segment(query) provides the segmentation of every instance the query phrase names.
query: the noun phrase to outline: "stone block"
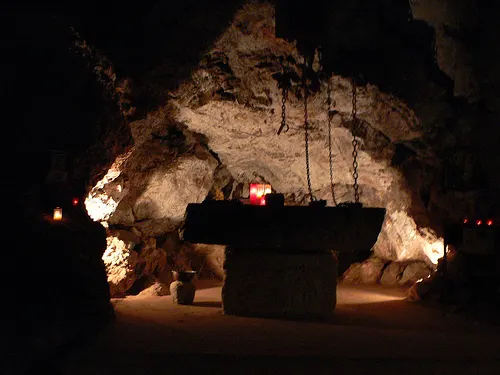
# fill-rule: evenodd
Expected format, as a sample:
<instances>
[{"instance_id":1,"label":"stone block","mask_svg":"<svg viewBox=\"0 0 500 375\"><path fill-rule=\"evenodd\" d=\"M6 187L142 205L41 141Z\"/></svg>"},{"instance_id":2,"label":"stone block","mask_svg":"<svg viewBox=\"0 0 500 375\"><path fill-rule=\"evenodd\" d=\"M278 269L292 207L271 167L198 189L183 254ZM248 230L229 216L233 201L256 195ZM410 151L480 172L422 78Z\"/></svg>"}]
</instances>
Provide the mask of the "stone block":
<instances>
[{"instance_id":1,"label":"stone block","mask_svg":"<svg viewBox=\"0 0 500 375\"><path fill-rule=\"evenodd\" d=\"M337 263L333 253L319 253L297 254L269 252L247 252L227 249L224 267L226 273L222 293L223 310L225 314L249 316L296 318L324 318L332 316L336 303Z\"/></svg>"}]
</instances>

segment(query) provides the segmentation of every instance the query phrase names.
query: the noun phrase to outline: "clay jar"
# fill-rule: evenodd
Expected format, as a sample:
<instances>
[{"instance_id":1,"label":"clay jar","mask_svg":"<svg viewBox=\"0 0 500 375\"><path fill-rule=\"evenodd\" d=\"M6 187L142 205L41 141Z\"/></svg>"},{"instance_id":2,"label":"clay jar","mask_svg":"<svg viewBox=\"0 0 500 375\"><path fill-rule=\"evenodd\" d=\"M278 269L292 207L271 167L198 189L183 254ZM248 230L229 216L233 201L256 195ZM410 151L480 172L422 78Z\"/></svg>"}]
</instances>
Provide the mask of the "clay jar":
<instances>
[{"instance_id":1,"label":"clay jar","mask_svg":"<svg viewBox=\"0 0 500 375\"><path fill-rule=\"evenodd\" d=\"M196 271L172 271L173 276L174 280L170 285L170 292L172 296L173 303L184 305L190 305L193 303L196 289L196 287L193 282L193 280L196 274Z\"/></svg>"}]
</instances>

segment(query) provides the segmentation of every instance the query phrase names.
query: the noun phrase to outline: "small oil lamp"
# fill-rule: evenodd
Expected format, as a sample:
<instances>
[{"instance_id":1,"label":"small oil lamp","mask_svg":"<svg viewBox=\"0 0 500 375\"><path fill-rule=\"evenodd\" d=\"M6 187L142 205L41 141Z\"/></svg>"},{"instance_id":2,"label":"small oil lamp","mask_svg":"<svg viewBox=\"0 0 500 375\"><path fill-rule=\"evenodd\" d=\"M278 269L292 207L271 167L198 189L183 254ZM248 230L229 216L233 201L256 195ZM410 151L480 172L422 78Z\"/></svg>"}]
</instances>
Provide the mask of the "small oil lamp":
<instances>
[{"instance_id":1,"label":"small oil lamp","mask_svg":"<svg viewBox=\"0 0 500 375\"><path fill-rule=\"evenodd\" d=\"M53 212L53 220L56 221L61 221L63 216L62 215L62 208L58 207L56 207Z\"/></svg>"}]
</instances>

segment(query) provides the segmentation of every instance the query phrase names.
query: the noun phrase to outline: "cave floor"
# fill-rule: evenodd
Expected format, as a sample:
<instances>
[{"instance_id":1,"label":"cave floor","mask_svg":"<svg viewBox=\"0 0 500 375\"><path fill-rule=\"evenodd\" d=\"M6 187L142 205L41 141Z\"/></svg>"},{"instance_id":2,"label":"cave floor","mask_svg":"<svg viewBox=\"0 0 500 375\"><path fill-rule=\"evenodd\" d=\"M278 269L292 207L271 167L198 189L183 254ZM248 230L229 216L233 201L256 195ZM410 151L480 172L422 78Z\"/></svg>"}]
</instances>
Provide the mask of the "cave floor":
<instances>
[{"instance_id":1,"label":"cave floor","mask_svg":"<svg viewBox=\"0 0 500 375\"><path fill-rule=\"evenodd\" d=\"M194 306L180 306L172 304L171 297L132 297L114 301L117 315L116 321L99 334L93 342L73 352L59 365L63 374L181 374L197 371L207 374L324 374L500 374L500 327L481 324L456 315L447 316L439 310L404 300L405 290L390 288L340 285L338 289L338 304L333 319L322 322L296 321L228 316L221 313L221 286L216 284L199 283Z\"/></svg>"}]
</instances>

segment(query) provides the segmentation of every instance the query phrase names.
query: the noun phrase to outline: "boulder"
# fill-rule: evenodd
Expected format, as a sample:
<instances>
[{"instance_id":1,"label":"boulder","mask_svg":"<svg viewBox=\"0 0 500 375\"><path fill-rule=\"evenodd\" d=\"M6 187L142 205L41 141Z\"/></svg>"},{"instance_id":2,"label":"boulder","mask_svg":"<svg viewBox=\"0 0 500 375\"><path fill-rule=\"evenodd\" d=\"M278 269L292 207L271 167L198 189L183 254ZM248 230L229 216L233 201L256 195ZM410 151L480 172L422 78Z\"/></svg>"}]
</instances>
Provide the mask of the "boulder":
<instances>
[{"instance_id":1,"label":"boulder","mask_svg":"<svg viewBox=\"0 0 500 375\"><path fill-rule=\"evenodd\" d=\"M165 296L170 294L169 285L164 283L158 282L156 282L150 286L142 291L136 296L138 297L142 297L161 296Z\"/></svg>"},{"instance_id":2,"label":"boulder","mask_svg":"<svg viewBox=\"0 0 500 375\"><path fill-rule=\"evenodd\" d=\"M357 284L361 283L361 277L362 263L354 263L345 271L342 277L342 282L348 284Z\"/></svg>"},{"instance_id":3,"label":"boulder","mask_svg":"<svg viewBox=\"0 0 500 375\"><path fill-rule=\"evenodd\" d=\"M432 271L426 263L419 261L415 261L417 262L412 262L407 265L404 270L400 280L399 281L399 285L410 285L415 283L421 279L423 280L428 278L432 275Z\"/></svg>"},{"instance_id":4,"label":"boulder","mask_svg":"<svg viewBox=\"0 0 500 375\"><path fill-rule=\"evenodd\" d=\"M380 258L376 257L372 257L367 260L361 264L360 277L360 282L368 285L373 284L377 284L380 280L381 274L384 267L386 263Z\"/></svg>"},{"instance_id":5,"label":"boulder","mask_svg":"<svg viewBox=\"0 0 500 375\"><path fill-rule=\"evenodd\" d=\"M399 262L391 262L385 269L381 277L380 282L383 285L398 285L404 271L406 264Z\"/></svg>"},{"instance_id":6,"label":"boulder","mask_svg":"<svg viewBox=\"0 0 500 375\"><path fill-rule=\"evenodd\" d=\"M372 257L361 263L356 263L352 264L344 274L342 281L347 284L364 284L368 285L372 284L376 284L379 282L385 263L381 258L376 257Z\"/></svg>"},{"instance_id":7,"label":"boulder","mask_svg":"<svg viewBox=\"0 0 500 375\"><path fill-rule=\"evenodd\" d=\"M119 297L124 295L126 291L130 288L137 279L136 272L136 268L139 263L139 255L136 251L129 249L125 242L115 237L111 236L107 238L107 247L102 257L106 270L110 292L112 297Z\"/></svg>"},{"instance_id":8,"label":"boulder","mask_svg":"<svg viewBox=\"0 0 500 375\"><path fill-rule=\"evenodd\" d=\"M134 249L135 246L141 244L141 240L140 233L133 228L129 230L121 229L111 229L108 231L109 235L115 237L119 240L123 241L125 245L128 249Z\"/></svg>"},{"instance_id":9,"label":"boulder","mask_svg":"<svg viewBox=\"0 0 500 375\"><path fill-rule=\"evenodd\" d=\"M136 247L137 251L130 248L130 242L126 243L117 237L109 236L107 239L107 248L102 258L106 267L111 296L114 297L122 297L131 289L138 280L156 275L166 270L167 264L167 255L163 249L156 247L156 242L154 238L149 238L140 247ZM126 231L114 232L123 236ZM133 292L137 294L140 290Z\"/></svg>"},{"instance_id":10,"label":"boulder","mask_svg":"<svg viewBox=\"0 0 500 375\"><path fill-rule=\"evenodd\" d=\"M202 266L199 270L200 277L207 279L211 279L213 278L222 280L224 277L224 271L223 267L225 256L225 252L226 246L218 245L194 244L194 252L202 257Z\"/></svg>"}]
</instances>

